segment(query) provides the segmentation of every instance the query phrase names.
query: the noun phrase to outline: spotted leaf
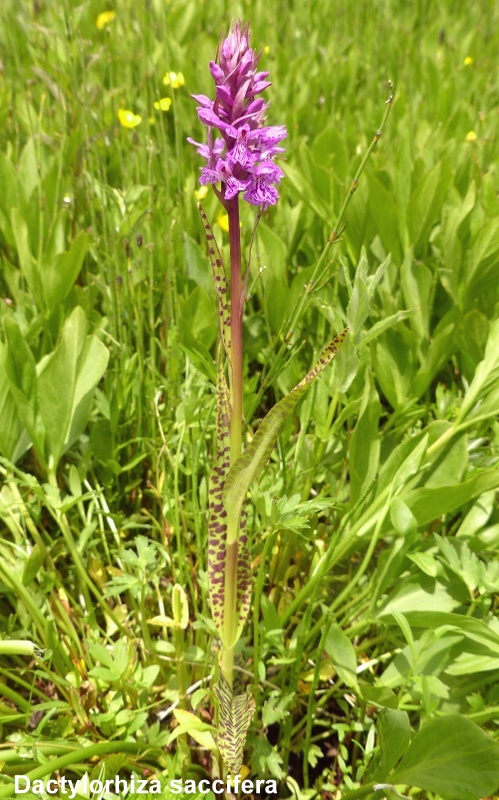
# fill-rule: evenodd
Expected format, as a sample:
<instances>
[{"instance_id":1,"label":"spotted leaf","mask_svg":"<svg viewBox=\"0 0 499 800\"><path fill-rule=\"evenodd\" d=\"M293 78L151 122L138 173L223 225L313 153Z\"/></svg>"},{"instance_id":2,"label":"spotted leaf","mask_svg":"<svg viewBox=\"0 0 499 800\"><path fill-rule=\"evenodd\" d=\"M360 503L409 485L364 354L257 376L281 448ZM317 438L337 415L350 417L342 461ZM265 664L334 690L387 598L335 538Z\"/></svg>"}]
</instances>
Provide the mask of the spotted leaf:
<instances>
[{"instance_id":1,"label":"spotted leaf","mask_svg":"<svg viewBox=\"0 0 499 800\"><path fill-rule=\"evenodd\" d=\"M212 229L201 203L199 203L198 207L207 243L210 262L217 294L219 325L221 338L227 358L230 360L231 334L230 319L230 302L226 274L223 260Z\"/></svg>"},{"instance_id":2,"label":"spotted leaf","mask_svg":"<svg viewBox=\"0 0 499 800\"><path fill-rule=\"evenodd\" d=\"M312 382L332 361L346 336L348 329L346 329L327 345L317 362L301 382L274 406L262 421L252 441L231 467L226 476L222 495L223 505L227 512L227 527L226 546L229 547L238 537L238 521L247 492L252 481L261 473L269 459L283 423Z\"/></svg>"},{"instance_id":3,"label":"spotted leaf","mask_svg":"<svg viewBox=\"0 0 499 800\"><path fill-rule=\"evenodd\" d=\"M229 548L227 546L227 513L222 500L226 476L230 466L230 435L229 431L230 411L230 399L221 357L219 357L217 375L217 415L216 430L217 452L209 483L209 520L208 553L209 596L213 620L220 637L228 647L232 646L239 637L250 607L252 577L249 551L245 529L246 521L242 508L238 522L238 535ZM236 569L231 569L231 564L237 564ZM232 615L228 625L227 615ZM235 604L229 600L235 597Z\"/></svg>"},{"instance_id":4,"label":"spotted leaf","mask_svg":"<svg viewBox=\"0 0 499 800\"><path fill-rule=\"evenodd\" d=\"M238 775L241 769L247 732L255 710L255 703L248 686L247 693L234 696L231 688L220 672L218 683L215 687L215 692L219 701L219 719L217 735L217 743L224 762L232 775Z\"/></svg>"}]
</instances>

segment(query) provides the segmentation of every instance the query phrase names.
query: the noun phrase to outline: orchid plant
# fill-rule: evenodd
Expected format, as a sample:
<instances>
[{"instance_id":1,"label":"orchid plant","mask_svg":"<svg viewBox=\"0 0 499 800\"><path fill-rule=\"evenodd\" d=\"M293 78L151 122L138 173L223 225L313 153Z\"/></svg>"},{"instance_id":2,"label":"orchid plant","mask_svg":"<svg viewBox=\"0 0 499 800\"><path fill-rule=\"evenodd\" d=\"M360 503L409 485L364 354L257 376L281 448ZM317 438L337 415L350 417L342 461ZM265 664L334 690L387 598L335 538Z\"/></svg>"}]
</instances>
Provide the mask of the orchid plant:
<instances>
[{"instance_id":1,"label":"orchid plant","mask_svg":"<svg viewBox=\"0 0 499 800\"><path fill-rule=\"evenodd\" d=\"M230 276L228 283L222 258L204 210L200 208L217 293L220 334L216 390L217 412L216 438L217 452L210 479L208 560L209 592L212 615L222 645L216 694L219 701L218 724L218 747L227 769L234 775L240 772L246 735L255 707L250 693L234 694L234 649L241 635L250 608L252 588L251 563L245 526L244 504L250 484L265 467L284 421L314 379L332 361L346 334L346 330L326 347L318 362L300 383L273 407L261 423L249 445L243 451L243 346L242 325L249 268L243 272L239 215L239 198L258 208L256 225L263 211L279 200L277 187L284 173L275 160L284 152L281 142L287 135L286 127L266 125L266 113L270 103L258 96L269 87L268 72L257 71L260 57L250 46L249 26L237 21L220 45L217 60L210 63L210 71L215 83L215 100L196 94L198 118L208 129L207 144L189 139L206 162L201 171L200 184L211 184L217 197L227 212L229 228Z\"/></svg>"}]
</instances>

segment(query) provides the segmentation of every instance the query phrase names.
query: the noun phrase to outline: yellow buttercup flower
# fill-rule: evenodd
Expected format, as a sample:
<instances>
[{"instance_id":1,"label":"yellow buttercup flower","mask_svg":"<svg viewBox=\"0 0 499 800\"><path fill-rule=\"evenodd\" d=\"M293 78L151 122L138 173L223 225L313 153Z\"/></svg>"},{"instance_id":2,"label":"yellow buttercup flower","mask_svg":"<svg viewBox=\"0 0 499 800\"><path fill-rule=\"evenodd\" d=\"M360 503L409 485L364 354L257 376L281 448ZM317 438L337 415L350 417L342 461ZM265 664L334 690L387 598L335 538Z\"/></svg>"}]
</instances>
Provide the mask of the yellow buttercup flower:
<instances>
[{"instance_id":1,"label":"yellow buttercup flower","mask_svg":"<svg viewBox=\"0 0 499 800\"><path fill-rule=\"evenodd\" d=\"M471 142L475 142L477 139L477 135L475 131L469 131L466 136L466 141Z\"/></svg>"},{"instance_id":2,"label":"yellow buttercup flower","mask_svg":"<svg viewBox=\"0 0 499 800\"><path fill-rule=\"evenodd\" d=\"M466 58L465 56L464 62L463 62L465 66L469 66L473 65L474 61L473 57L469 56L467 56Z\"/></svg>"},{"instance_id":3,"label":"yellow buttercup flower","mask_svg":"<svg viewBox=\"0 0 499 800\"><path fill-rule=\"evenodd\" d=\"M170 86L174 89L177 89L185 85L185 80L182 72L172 72L166 72L163 78L163 85Z\"/></svg>"},{"instance_id":4,"label":"yellow buttercup flower","mask_svg":"<svg viewBox=\"0 0 499 800\"><path fill-rule=\"evenodd\" d=\"M119 121L122 127L130 129L134 128L139 125L142 121L142 117L130 110L124 109L118 109L118 115Z\"/></svg>"},{"instance_id":5,"label":"yellow buttercup flower","mask_svg":"<svg viewBox=\"0 0 499 800\"><path fill-rule=\"evenodd\" d=\"M221 229L225 232L229 232L229 223L228 214L221 212L218 215L216 220Z\"/></svg>"},{"instance_id":6,"label":"yellow buttercup flower","mask_svg":"<svg viewBox=\"0 0 499 800\"><path fill-rule=\"evenodd\" d=\"M107 25L113 21L116 15L116 11L106 11L99 14L96 20L96 26L100 31Z\"/></svg>"},{"instance_id":7,"label":"yellow buttercup flower","mask_svg":"<svg viewBox=\"0 0 499 800\"><path fill-rule=\"evenodd\" d=\"M165 97L154 103L154 107L158 110L165 111L165 112L169 110L172 103L172 102L171 98L167 97Z\"/></svg>"},{"instance_id":8,"label":"yellow buttercup flower","mask_svg":"<svg viewBox=\"0 0 499 800\"><path fill-rule=\"evenodd\" d=\"M209 191L208 186L204 185L198 189L194 191L195 196L198 201L200 201L206 198L207 196Z\"/></svg>"}]
</instances>

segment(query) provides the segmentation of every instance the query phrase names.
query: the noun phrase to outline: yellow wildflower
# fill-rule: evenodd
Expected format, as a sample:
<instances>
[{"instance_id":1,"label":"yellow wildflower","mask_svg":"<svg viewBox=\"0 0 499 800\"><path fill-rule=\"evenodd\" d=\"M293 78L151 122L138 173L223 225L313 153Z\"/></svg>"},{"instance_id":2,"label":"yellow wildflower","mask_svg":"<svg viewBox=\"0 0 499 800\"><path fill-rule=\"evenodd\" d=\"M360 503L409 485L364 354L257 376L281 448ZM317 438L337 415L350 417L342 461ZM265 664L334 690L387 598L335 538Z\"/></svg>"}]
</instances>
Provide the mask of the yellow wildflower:
<instances>
[{"instance_id":1,"label":"yellow wildflower","mask_svg":"<svg viewBox=\"0 0 499 800\"><path fill-rule=\"evenodd\" d=\"M125 128L132 129L139 125L142 121L142 117L130 110L122 109L118 109L118 116L120 124Z\"/></svg>"},{"instance_id":2,"label":"yellow wildflower","mask_svg":"<svg viewBox=\"0 0 499 800\"><path fill-rule=\"evenodd\" d=\"M265 45L263 48L263 50L264 54L268 55L270 52L270 47L269 45Z\"/></svg>"},{"instance_id":3,"label":"yellow wildflower","mask_svg":"<svg viewBox=\"0 0 499 800\"><path fill-rule=\"evenodd\" d=\"M221 229L225 232L229 232L229 227L228 214L224 213L221 211L218 215L216 220Z\"/></svg>"},{"instance_id":4,"label":"yellow wildflower","mask_svg":"<svg viewBox=\"0 0 499 800\"><path fill-rule=\"evenodd\" d=\"M469 131L466 136L466 141L471 142L475 142L477 139L477 134L474 132L476 131Z\"/></svg>"},{"instance_id":5,"label":"yellow wildflower","mask_svg":"<svg viewBox=\"0 0 499 800\"><path fill-rule=\"evenodd\" d=\"M172 89L177 89L185 85L185 80L182 72L172 72L166 72L163 78L163 85L172 87Z\"/></svg>"},{"instance_id":6,"label":"yellow wildflower","mask_svg":"<svg viewBox=\"0 0 499 800\"><path fill-rule=\"evenodd\" d=\"M172 102L171 98L167 97L165 97L154 103L154 108L158 110L165 111L165 112L169 110L172 103Z\"/></svg>"},{"instance_id":7,"label":"yellow wildflower","mask_svg":"<svg viewBox=\"0 0 499 800\"><path fill-rule=\"evenodd\" d=\"M107 25L113 21L116 15L116 11L105 11L98 15L96 22L96 26L100 31Z\"/></svg>"},{"instance_id":8,"label":"yellow wildflower","mask_svg":"<svg viewBox=\"0 0 499 800\"><path fill-rule=\"evenodd\" d=\"M207 186L203 184L199 189L194 191L195 196L197 200L197 201L201 201L207 197L209 191Z\"/></svg>"},{"instance_id":9,"label":"yellow wildflower","mask_svg":"<svg viewBox=\"0 0 499 800\"><path fill-rule=\"evenodd\" d=\"M469 66L473 65L474 61L473 57L469 56L467 56L466 58L465 56L464 62L463 62L465 66Z\"/></svg>"}]
</instances>

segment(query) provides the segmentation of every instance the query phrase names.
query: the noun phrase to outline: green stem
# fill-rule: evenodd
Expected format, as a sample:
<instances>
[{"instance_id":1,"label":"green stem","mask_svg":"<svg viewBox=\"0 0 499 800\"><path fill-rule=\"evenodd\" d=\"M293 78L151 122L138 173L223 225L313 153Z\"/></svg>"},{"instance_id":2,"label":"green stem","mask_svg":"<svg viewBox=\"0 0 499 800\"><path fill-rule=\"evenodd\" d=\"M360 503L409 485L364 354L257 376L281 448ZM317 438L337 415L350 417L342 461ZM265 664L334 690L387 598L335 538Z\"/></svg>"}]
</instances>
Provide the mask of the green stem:
<instances>
[{"instance_id":1,"label":"green stem","mask_svg":"<svg viewBox=\"0 0 499 800\"><path fill-rule=\"evenodd\" d=\"M232 465L242 452L242 440L243 358L242 321L244 303L241 264L241 244L239 214L239 200L237 196L225 203L229 220L231 319L231 370L230 381L231 399L230 422L230 460ZM222 646L220 667L223 675L232 690L233 683L234 651L237 613L237 580L239 521L237 521L235 530L227 530L227 537L224 591L224 642Z\"/></svg>"},{"instance_id":2,"label":"green stem","mask_svg":"<svg viewBox=\"0 0 499 800\"><path fill-rule=\"evenodd\" d=\"M239 214L239 202L237 194L227 205L229 221L230 269L231 279L231 401L230 439L231 445L231 464L237 459L242 449L242 381L243 359L242 323L243 308L241 262L241 248Z\"/></svg>"}]
</instances>

